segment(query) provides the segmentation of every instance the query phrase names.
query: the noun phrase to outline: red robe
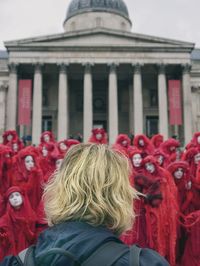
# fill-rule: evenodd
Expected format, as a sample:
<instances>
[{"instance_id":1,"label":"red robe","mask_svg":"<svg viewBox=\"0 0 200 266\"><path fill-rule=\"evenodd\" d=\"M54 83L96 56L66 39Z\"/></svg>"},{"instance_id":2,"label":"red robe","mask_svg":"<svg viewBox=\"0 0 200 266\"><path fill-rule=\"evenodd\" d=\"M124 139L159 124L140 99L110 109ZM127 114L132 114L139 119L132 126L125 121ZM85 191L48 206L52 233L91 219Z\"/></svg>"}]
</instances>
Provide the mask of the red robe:
<instances>
[{"instance_id":1,"label":"red robe","mask_svg":"<svg viewBox=\"0 0 200 266\"><path fill-rule=\"evenodd\" d=\"M38 157L38 152L35 147L29 146L22 150L15 156L15 160L13 168L13 170L15 173L12 177L12 185L14 186L18 186L24 189L26 192L28 196L33 209L36 210L38 206L41 199L43 188L42 190L43 182L43 177L42 172L39 166ZM26 156L32 156L34 160L35 165L36 166L29 171L28 171L25 166L25 162L24 161Z\"/></svg>"},{"instance_id":2,"label":"red robe","mask_svg":"<svg viewBox=\"0 0 200 266\"><path fill-rule=\"evenodd\" d=\"M92 134L89 139L88 142L92 143L101 144L107 144L107 136L106 131L102 128L96 128L92 130ZM102 133L102 139L100 139L100 140L96 138L96 135L100 133L101 135Z\"/></svg>"},{"instance_id":3,"label":"red robe","mask_svg":"<svg viewBox=\"0 0 200 266\"><path fill-rule=\"evenodd\" d=\"M6 214L0 218L0 261L4 257L8 255L17 255L21 251L29 246L35 242L36 238L35 228L36 222L36 217L35 213L32 208L26 195L19 187L10 187L6 194L7 202L7 207ZM14 192L19 192L22 196L23 202L19 209L16 209L11 206L8 199L9 195Z\"/></svg>"},{"instance_id":4,"label":"red robe","mask_svg":"<svg viewBox=\"0 0 200 266\"><path fill-rule=\"evenodd\" d=\"M187 232L187 238L185 247L184 252L181 263L181 266L199 266L200 264L200 210L193 212L186 216L184 226Z\"/></svg>"},{"instance_id":5,"label":"red robe","mask_svg":"<svg viewBox=\"0 0 200 266\"><path fill-rule=\"evenodd\" d=\"M142 152L142 157L144 158L149 155L153 154L154 150L154 148L149 138L146 136L142 134L138 135L136 135L134 139L134 146ZM144 142L144 146L141 146L141 144L139 144L139 140L142 139Z\"/></svg>"}]
</instances>

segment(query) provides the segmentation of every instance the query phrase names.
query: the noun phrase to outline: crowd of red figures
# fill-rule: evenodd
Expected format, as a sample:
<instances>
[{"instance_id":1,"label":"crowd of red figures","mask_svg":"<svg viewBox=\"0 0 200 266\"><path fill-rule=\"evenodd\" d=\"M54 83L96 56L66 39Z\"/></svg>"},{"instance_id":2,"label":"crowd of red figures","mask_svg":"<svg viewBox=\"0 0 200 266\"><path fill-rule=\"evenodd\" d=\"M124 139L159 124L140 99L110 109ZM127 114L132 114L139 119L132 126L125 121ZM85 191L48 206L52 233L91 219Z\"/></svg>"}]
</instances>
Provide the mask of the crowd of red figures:
<instances>
[{"instance_id":1,"label":"crowd of red figures","mask_svg":"<svg viewBox=\"0 0 200 266\"><path fill-rule=\"evenodd\" d=\"M164 141L162 134L155 135L150 139L142 134L131 139L125 134L120 134L112 146L113 149L122 153L129 158L131 167L130 180L131 185L140 193L138 198L133 205L136 215L132 229L120 236L121 240L128 245L137 243L143 248L147 247L155 250L167 259L172 266L200 266L200 132L196 132L185 148L180 149L180 142L173 138ZM40 232L47 228L42 197L44 185L60 166L65 155L72 146L81 143L76 139L67 139L56 143L52 133L48 131L42 132L39 146L24 146L15 130L9 130L3 133L3 142L0 146L0 260L10 254L16 255L22 250L35 243ZM88 142L100 144L107 144L107 135L104 129L96 128L92 132Z\"/></svg>"}]
</instances>

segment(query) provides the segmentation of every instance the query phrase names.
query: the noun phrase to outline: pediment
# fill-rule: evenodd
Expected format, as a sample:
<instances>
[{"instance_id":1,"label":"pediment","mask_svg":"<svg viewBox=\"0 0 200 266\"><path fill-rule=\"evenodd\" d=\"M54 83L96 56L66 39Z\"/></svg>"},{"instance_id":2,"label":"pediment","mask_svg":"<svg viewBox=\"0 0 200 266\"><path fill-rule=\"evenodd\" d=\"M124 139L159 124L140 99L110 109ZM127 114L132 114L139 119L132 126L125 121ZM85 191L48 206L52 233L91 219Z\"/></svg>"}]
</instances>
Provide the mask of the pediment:
<instances>
[{"instance_id":1,"label":"pediment","mask_svg":"<svg viewBox=\"0 0 200 266\"><path fill-rule=\"evenodd\" d=\"M26 47L26 48L33 49L35 48L40 49L47 48L49 49L54 48L65 49L69 48L73 49L78 48L85 48L87 47L91 49L94 48L110 48L145 49L188 49L190 50L194 48L194 44L186 42L180 41L157 37L140 34L131 33L127 32L123 32L101 29L97 29L93 30L84 31L76 32L70 32L59 34L25 39L14 41L5 42L5 45L8 49L13 47L22 49Z\"/></svg>"}]
</instances>

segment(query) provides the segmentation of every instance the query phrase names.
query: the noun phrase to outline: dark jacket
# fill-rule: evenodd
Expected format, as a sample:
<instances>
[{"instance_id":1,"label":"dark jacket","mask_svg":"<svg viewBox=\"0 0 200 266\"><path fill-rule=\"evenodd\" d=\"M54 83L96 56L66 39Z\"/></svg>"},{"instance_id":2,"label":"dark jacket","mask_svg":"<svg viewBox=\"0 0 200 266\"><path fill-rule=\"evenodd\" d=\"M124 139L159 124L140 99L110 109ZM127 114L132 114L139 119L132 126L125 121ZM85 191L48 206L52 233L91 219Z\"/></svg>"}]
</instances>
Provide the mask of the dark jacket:
<instances>
[{"instance_id":1,"label":"dark jacket","mask_svg":"<svg viewBox=\"0 0 200 266\"><path fill-rule=\"evenodd\" d=\"M54 266L52 265L61 266L71 266L74 264L64 256L55 255L46 257L45 262L41 260L41 256L48 250L54 247L62 248L69 251L77 257L79 261L83 261L87 258L101 245L106 242L112 240L121 243L121 241L109 230L104 227L94 227L86 223L82 222L67 222L52 227L44 231L39 237L38 241L36 245L35 254L36 261L38 266ZM169 266L165 259L162 258L159 254L152 250L144 248L146 249L142 249L140 256L140 266ZM127 245L127 252L113 265L118 266L129 266L129 249ZM10 257L6 257L2 263L0 263L0 266L18 266L15 257L11 256Z\"/></svg>"}]
</instances>

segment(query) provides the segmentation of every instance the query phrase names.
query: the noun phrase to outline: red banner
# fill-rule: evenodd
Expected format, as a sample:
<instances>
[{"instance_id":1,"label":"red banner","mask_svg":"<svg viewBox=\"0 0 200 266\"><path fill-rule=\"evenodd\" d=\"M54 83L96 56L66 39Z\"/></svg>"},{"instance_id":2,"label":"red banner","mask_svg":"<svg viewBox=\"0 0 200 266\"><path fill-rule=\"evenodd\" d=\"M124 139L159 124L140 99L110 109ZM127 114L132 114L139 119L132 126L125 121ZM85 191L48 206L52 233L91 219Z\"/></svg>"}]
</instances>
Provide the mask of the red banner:
<instances>
[{"instance_id":1,"label":"red banner","mask_svg":"<svg viewBox=\"0 0 200 266\"><path fill-rule=\"evenodd\" d=\"M181 95L181 84L180 80L169 80L168 83L169 104L170 121L170 125L182 125L182 114Z\"/></svg>"},{"instance_id":2,"label":"red banner","mask_svg":"<svg viewBox=\"0 0 200 266\"><path fill-rule=\"evenodd\" d=\"M31 101L32 91L32 80L19 80L18 93L18 125L30 125L31 123L31 105L32 99Z\"/></svg>"}]
</instances>

